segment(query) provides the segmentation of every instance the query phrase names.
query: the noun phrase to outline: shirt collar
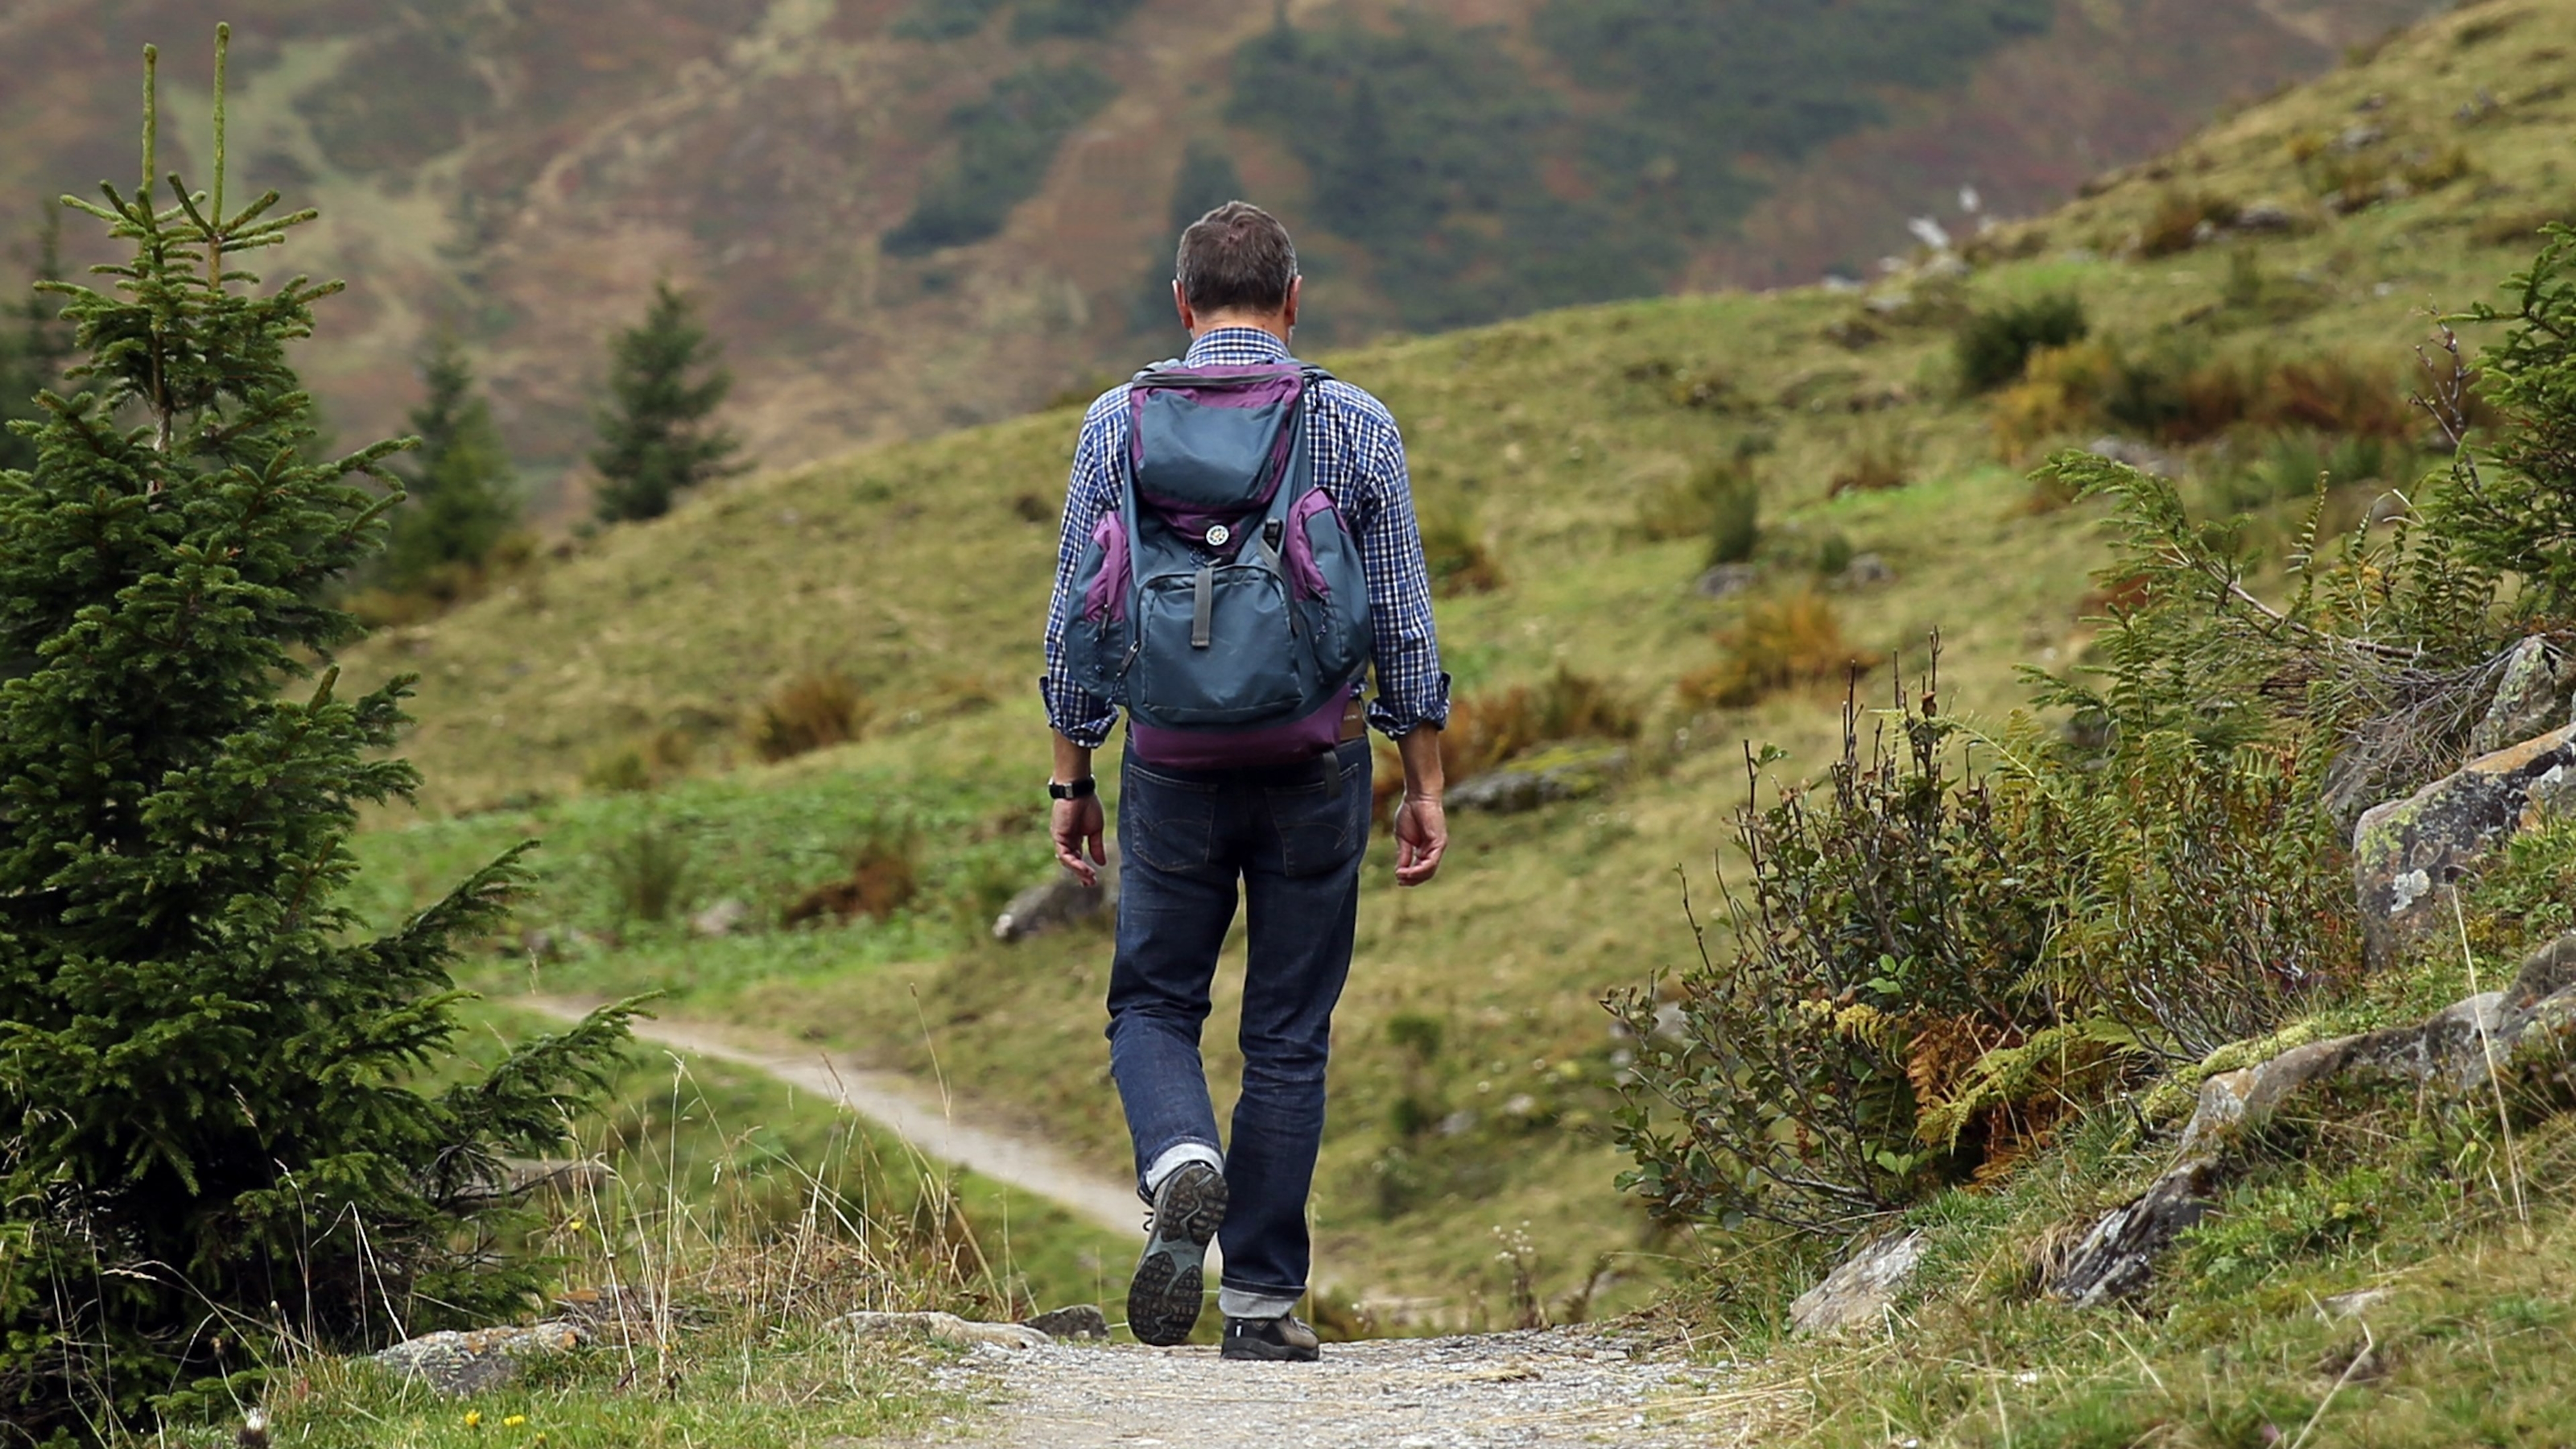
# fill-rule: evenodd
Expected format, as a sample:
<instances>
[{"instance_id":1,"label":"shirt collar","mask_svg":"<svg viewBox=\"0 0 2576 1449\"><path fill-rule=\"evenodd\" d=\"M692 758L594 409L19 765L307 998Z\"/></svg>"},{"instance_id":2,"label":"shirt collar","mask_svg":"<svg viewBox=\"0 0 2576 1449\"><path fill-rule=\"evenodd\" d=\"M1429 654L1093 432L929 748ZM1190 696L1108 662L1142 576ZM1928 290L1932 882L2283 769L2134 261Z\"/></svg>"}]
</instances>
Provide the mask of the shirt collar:
<instances>
[{"instance_id":1,"label":"shirt collar","mask_svg":"<svg viewBox=\"0 0 2576 1449\"><path fill-rule=\"evenodd\" d=\"M1245 327L1220 327L1209 330L1193 341L1184 359L1185 366L1259 365L1284 361L1289 355L1285 346L1274 336L1257 328Z\"/></svg>"}]
</instances>

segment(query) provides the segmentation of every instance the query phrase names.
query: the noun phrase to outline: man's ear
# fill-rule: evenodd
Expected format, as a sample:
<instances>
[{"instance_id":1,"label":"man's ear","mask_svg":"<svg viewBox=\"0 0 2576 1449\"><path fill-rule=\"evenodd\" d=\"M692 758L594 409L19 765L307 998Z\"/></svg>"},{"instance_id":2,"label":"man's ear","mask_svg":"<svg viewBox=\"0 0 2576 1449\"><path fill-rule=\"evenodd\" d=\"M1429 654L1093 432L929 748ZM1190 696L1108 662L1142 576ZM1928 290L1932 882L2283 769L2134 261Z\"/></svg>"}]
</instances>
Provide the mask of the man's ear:
<instances>
[{"instance_id":1,"label":"man's ear","mask_svg":"<svg viewBox=\"0 0 2576 1449\"><path fill-rule=\"evenodd\" d=\"M1172 297L1180 321L1185 330L1195 334L1197 327L1197 320L1185 294L1181 283L1176 279L1172 284Z\"/></svg>"},{"instance_id":2,"label":"man's ear","mask_svg":"<svg viewBox=\"0 0 2576 1449\"><path fill-rule=\"evenodd\" d=\"M1302 296L1302 276L1292 278L1283 314L1283 323L1286 328L1293 330L1298 321Z\"/></svg>"}]
</instances>

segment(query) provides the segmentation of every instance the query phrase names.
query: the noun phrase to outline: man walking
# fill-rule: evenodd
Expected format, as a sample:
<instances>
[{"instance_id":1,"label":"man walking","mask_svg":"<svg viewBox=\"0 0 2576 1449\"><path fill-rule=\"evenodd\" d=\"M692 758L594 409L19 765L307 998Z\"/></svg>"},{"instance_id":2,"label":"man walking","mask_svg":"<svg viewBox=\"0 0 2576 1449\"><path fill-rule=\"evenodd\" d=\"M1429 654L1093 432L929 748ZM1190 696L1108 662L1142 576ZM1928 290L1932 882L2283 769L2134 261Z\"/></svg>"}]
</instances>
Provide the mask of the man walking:
<instances>
[{"instance_id":1,"label":"man walking","mask_svg":"<svg viewBox=\"0 0 2576 1449\"><path fill-rule=\"evenodd\" d=\"M1405 781L1394 824L1397 883L1417 887L1435 875L1447 842L1437 735L1449 712L1401 436L1380 402L1290 356L1302 289L1289 233L1262 209L1232 201L1186 228L1178 249L1174 301L1193 342L1185 357L1108 392L1086 412L1073 463L1041 684L1054 734L1052 837L1060 861L1089 883L1102 863L1105 820L1090 764L1124 706L1128 718L1118 821L1122 876L1108 1005L1111 1061L1153 1221L1128 1297L1130 1329L1150 1345L1185 1342L1200 1315L1206 1247L1222 1242L1226 1359L1314 1360L1317 1336L1291 1312L1308 1287L1307 1201L1322 1130L1331 1016L1348 974L1371 807L1369 724L1397 742ZM1229 1140L1220 1141L1199 1048L1215 968L1241 885L1249 946L1240 1035L1245 1067ZM1373 662L1378 691L1362 710L1357 685Z\"/></svg>"}]
</instances>

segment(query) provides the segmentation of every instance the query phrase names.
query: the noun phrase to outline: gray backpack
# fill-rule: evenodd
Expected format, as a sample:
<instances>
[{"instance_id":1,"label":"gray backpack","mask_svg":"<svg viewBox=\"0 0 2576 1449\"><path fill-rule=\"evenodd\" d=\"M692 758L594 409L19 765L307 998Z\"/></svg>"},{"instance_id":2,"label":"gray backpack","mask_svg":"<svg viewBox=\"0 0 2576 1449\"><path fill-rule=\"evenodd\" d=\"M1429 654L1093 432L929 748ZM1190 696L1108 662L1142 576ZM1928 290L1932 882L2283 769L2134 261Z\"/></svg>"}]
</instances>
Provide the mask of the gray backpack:
<instances>
[{"instance_id":1,"label":"gray backpack","mask_svg":"<svg viewBox=\"0 0 2576 1449\"><path fill-rule=\"evenodd\" d=\"M1188 369L1170 363L1139 373L1129 388L1130 447L1120 463L1120 504L1096 526L1078 565L1061 636L1072 681L1127 709L1130 744L1145 762L1188 769L1272 765L1308 759L1332 750L1371 650L1368 599L1360 549L1330 496L1315 485L1303 416L1323 370L1289 363Z\"/></svg>"}]
</instances>

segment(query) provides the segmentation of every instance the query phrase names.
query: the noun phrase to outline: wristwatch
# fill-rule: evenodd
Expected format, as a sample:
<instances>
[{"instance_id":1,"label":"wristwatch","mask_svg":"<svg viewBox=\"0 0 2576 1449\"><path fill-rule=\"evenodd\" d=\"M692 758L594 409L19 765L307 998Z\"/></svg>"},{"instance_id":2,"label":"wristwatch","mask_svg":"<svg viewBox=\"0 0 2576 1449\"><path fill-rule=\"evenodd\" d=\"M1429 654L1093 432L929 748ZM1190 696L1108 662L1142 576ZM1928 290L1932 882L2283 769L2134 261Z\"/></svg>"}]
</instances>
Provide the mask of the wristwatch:
<instances>
[{"instance_id":1,"label":"wristwatch","mask_svg":"<svg viewBox=\"0 0 2576 1449\"><path fill-rule=\"evenodd\" d=\"M1086 799L1096 795L1096 779L1089 775L1068 783L1050 780L1047 787L1049 797L1053 800L1062 801Z\"/></svg>"}]
</instances>

